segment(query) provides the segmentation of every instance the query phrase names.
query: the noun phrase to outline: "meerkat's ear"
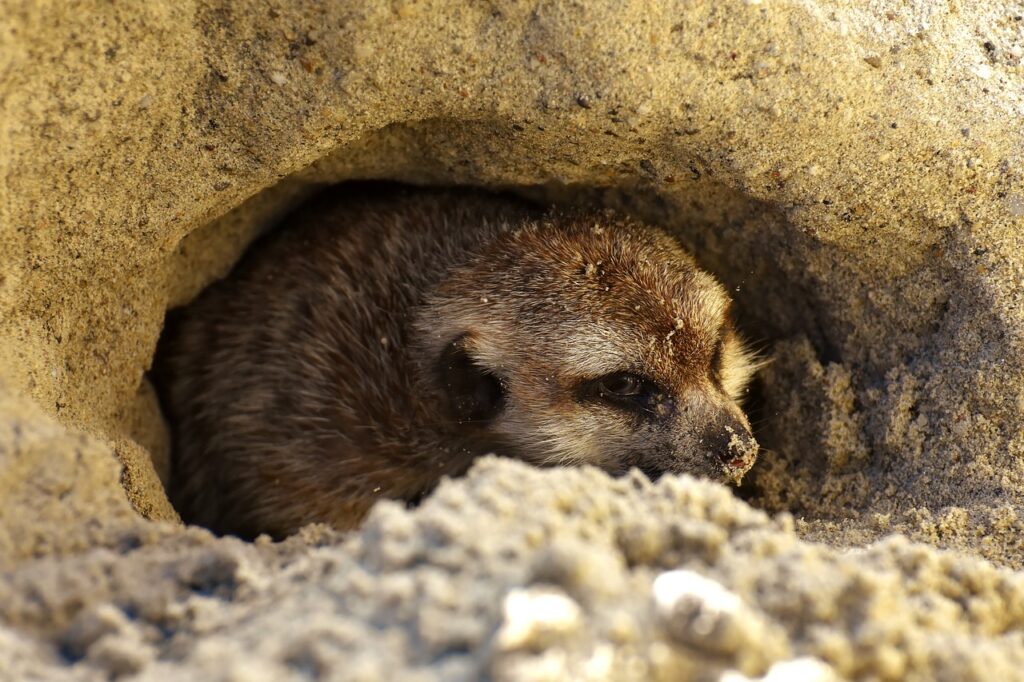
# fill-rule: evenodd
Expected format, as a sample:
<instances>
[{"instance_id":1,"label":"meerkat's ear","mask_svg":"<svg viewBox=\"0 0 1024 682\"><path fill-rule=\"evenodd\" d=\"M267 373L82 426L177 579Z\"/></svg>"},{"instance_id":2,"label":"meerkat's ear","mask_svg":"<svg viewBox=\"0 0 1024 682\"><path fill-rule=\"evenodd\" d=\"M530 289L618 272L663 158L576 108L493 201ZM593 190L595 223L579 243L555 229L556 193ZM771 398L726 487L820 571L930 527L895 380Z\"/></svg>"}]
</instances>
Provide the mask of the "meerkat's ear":
<instances>
[{"instance_id":1,"label":"meerkat's ear","mask_svg":"<svg viewBox=\"0 0 1024 682\"><path fill-rule=\"evenodd\" d=\"M756 373L771 362L750 348L742 338L733 332L723 343L719 360L721 385L725 391L733 400L742 403L747 387Z\"/></svg>"},{"instance_id":2,"label":"meerkat's ear","mask_svg":"<svg viewBox=\"0 0 1024 682\"><path fill-rule=\"evenodd\" d=\"M446 345L441 354L437 367L437 373L440 384L447 397L450 410L454 418L461 423L480 423L489 421L501 412L505 404L505 388L499 378L476 363L470 353L467 334L463 334Z\"/></svg>"}]
</instances>

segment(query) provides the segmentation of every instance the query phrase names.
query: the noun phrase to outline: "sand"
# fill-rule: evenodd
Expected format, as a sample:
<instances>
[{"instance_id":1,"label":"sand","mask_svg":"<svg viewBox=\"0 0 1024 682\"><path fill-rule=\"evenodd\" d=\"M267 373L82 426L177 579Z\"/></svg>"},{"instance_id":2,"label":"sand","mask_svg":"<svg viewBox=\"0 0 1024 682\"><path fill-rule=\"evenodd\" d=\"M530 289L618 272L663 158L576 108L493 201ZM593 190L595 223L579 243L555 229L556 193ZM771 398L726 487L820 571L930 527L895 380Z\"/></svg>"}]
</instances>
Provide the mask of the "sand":
<instances>
[{"instance_id":1,"label":"sand","mask_svg":"<svg viewBox=\"0 0 1024 682\"><path fill-rule=\"evenodd\" d=\"M7 1L0 25L0 596L0 676L100 677L122 671L146 677L283 678L286 674L372 680L404 670L423 679L490 676L501 679L628 678L637 671L670 679L796 674L787 665L845 677L1010 679L1022 669L1024 522L1024 153L1020 131L1024 13L1011 2L924 4L766 0L672 3L247 2L49 3ZM251 240L319 184L358 178L504 188L550 202L615 206L673 230L736 295L740 323L772 359L750 404L765 451L739 502L725 488L679 478L649 490L590 471L542 472L491 462L412 513L384 504L352 538L315 529L280 546L223 541L181 526L159 483L167 467L166 430L145 377L167 307L184 303L230 267ZM679 587L695 584L720 600L695 604Z\"/></svg>"}]
</instances>

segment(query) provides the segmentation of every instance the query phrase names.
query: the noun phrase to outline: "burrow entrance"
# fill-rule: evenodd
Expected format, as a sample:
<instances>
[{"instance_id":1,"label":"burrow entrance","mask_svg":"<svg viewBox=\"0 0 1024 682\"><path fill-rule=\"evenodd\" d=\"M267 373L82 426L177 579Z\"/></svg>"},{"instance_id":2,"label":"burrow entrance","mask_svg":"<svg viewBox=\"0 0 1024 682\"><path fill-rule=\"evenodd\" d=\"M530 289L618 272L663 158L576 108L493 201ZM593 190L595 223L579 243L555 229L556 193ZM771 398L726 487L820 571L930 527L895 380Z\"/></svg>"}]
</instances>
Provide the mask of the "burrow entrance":
<instances>
[{"instance_id":1,"label":"burrow entrance","mask_svg":"<svg viewBox=\"0 0 1024 682\"><path fill-rule=\"evenodd\" d=\"M685 177L664 175L643 159L624 160L617 166L603 169L604 181L594 180L594 169L580 169L581 182L550 181L540 165L532 182L513 182L492 167L484 174L468 154L438 154L441 125L431 122L382 130L353 148L338 152L257 195L223 217L189 235L172 256L170 307L184 305L208 283L224 275L249 244L319 189L351 179L378 179L434 186L483 186L519 195L542 204L585 207L610 207L667 229L728 287L735 300L741 329L772 362L754 384L748 409L764 453L738 494L768 511L789 511L808 519L840 520L872 508L886 511L883 492L906 486L905 472L893 473L892 462L878 459L898 448L922 448L928 428L913 427L917 382L914 368L905 362L908 346L927 347L927 334L936 332L935 319L948 305L938 285L946 274L941 268L918 268L910 272L911 286L932 292L921 295L925 305L914 317L895 315L889 302L903 293L886 274L887 258L854 249L858 240L793 224L786 210L716 181L696 159ZM169 465L166 452L154 456L157 471L165 481ZM498 147L493 130L483 123L480 144Z\"/></svg>"}]
</instances>

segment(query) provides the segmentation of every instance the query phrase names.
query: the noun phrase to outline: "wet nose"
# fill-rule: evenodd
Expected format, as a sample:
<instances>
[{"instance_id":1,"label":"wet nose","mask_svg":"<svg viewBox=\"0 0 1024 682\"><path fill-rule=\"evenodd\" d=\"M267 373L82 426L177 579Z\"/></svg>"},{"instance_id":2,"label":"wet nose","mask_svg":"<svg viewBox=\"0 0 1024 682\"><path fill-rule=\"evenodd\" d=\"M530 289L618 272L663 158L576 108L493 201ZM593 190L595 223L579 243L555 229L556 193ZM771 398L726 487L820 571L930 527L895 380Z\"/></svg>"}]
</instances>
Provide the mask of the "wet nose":
<instances>
[{"instance_id":1,"label":"wet nose","mask_svg":"<svg viewBox=\"0 0 1024 682\"><path fill-rule=\"evenodd\" d=\"M709 453L717 457L726 466L727 470L738 476L746 472L753 464L759 448L747 425L732 415L727 415L711 424L706 431L702 439L702 443Z\"/></svg>"}]
</instances>

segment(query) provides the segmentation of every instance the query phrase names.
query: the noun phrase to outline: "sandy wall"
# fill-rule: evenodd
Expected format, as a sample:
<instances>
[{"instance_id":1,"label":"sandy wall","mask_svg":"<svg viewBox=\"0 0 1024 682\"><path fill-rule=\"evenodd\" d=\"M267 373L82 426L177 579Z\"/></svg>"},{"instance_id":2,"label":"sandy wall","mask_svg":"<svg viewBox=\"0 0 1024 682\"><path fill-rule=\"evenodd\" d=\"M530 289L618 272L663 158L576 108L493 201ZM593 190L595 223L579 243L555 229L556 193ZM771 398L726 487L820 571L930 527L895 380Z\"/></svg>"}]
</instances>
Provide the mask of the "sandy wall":
<instances>
[{"instance_id":1,"label":"sandy wall","mask_svg":"<svg viewBox=\"0 0 1024 682\"><path fill-rule=\"evenodd\" d=\"M752 407L766 451L743 495L756 507L795 516L788 541L813 554L809 541L856 547L894 532L973 555L968 572L996 570L979 558L1016 569L1024 565L1024 200L1020 125L1024 10L1008 2L903 4L759 0L715 2L301 2L49 3L8 1L0 18L0 564L7 586L38 564L138 561L153 543L168 543L183 561L194 552L158 482L167 465L167 442L157 405L144 379L167 306L181 304L229 268L250 240L318 183L373 177L432 184L499 186L549 201L615 206L673 229L736 293L742 324L773 358ZM20 610L0 608L0 617L43 638L29 647L47 648L66 622L45 607L32 626ZM274 550L238 549L259 554L269 584L279 579ZM989 635L1020 631L1023 616L1013 610ZM851 574L872 570L864 554L842 559ZM828 621L843 638L854 628L841 609ZM79 594L78 607L87 610L113 596ZM610 481L598 486L611 501L621 495ZM793 628L778 636L802 652ZM893 585L925 594L897 573ZM511 520L495 518L493 534L503 534ZM793 595L791 584L774 584L774 595ZM789 613L778 622L801 624L807 616ZM945 561L932 549L916 548L929 561ZM717 572L732 589L742 576Z\"/></svg>"}]
</instances>

